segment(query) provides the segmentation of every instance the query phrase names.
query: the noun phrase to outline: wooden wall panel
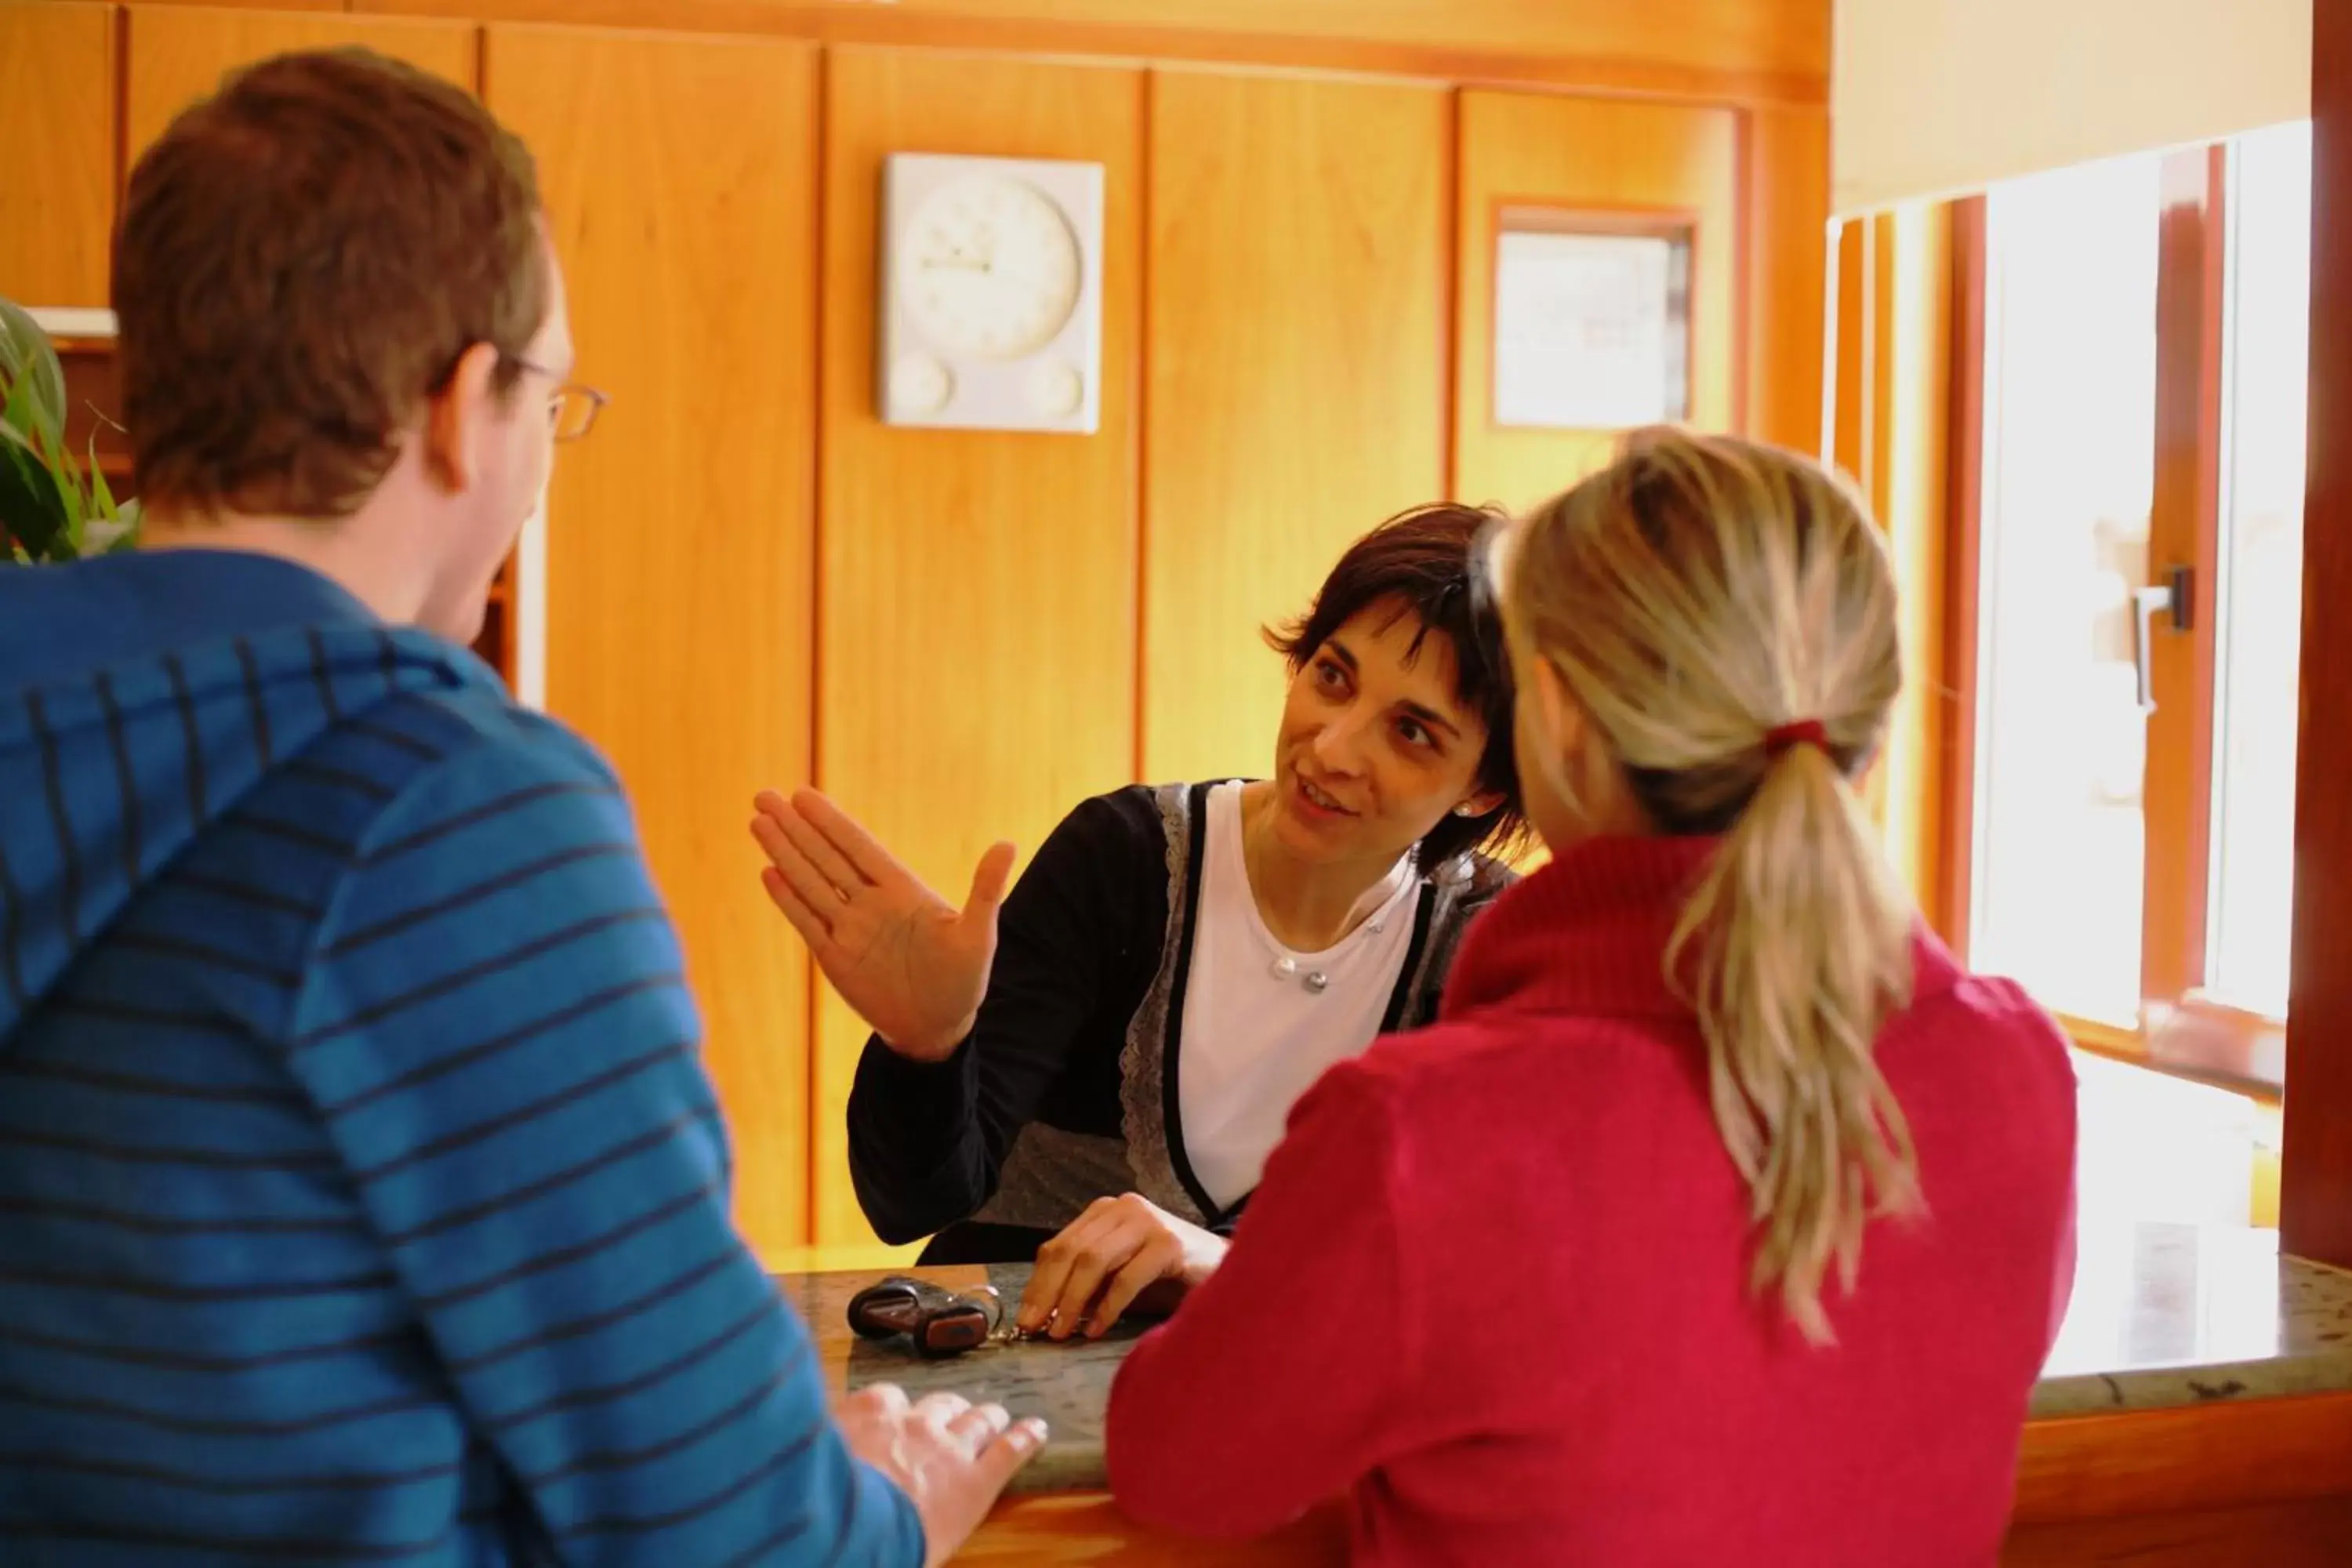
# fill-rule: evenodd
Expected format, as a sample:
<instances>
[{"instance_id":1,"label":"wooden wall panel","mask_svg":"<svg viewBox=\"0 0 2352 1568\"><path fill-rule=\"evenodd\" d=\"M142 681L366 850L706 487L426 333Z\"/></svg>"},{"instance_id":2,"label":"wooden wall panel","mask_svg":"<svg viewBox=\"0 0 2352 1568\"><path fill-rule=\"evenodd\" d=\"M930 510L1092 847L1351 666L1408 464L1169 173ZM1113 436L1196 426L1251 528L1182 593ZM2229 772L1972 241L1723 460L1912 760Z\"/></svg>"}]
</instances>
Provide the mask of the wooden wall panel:
<instances>
[{"instance_id":1,"label":"wooden wall panel","mask_svg":"<svg viewBox=\"0 0 2352 1568\"><path fill-rule=\"evenodd\" d=\"M980 854L998 837L1030 850L1079 799L1130 779L1135 748L1137 526L1137 374L1139 331L1142 77L1135 70L856 48L828 51L825 132L818 775L822 784L946 895L961 900ZM1098 434L1086 437L891 429L873 411L877 199L882 156L893 150L1085 159L1106 165L1102 411ZM816 1240L834 1245L872 1238L847 1184L842 1116L864 1029L828 990L818 1016Z\"/></svg>"},{"instance_id":2,"label":"wooden wall panel","mask_svg":"<svg viewBox=\"0 0 2352 1568\"><path fill-rule=\"evenodd\" d=\"M756 883L757 856L744 831L754 791L806 778L811 734L816 92L814 51L795 44L494 26L485 56L488 103L535 150L553 233L568 275L580 377L613 398L589 438L560 449L549 510L547 705L610 757L628 788L649 859L681 934L705 1025L706 1061L717 1080L735 1146L738 1224L766 1258L806 1240L808 1135L808 961Z\"/></svg>"},{"instance_id":3,"label":"wooden wall panel","mask_svg":"<svg viewBox=\"0 0 2352 1568\"><path fill-rule=\"evenodd\" d=\"M26 306L102 308L109 299L110 233L114 216L116 38L115 13L109 5L47 0L7 0L0 5L0 294Z\"/></svg>"},{"instance_id":4,"label":"wooden wall panel","mask_svg":"<svg viewBox=\"0 0 2352 1568\"><path fill-rule=\"evenodd\" d=\"M1685 217L1694 225L1692 424L1709 429L1730 429L1737 420L1738 302L1741 286L1738 117L1729 110L1471 90L1461 98L1454 490L1459 500L1528 508L1566 488L1612 455L1617 437L1608 434L1505 429L1492 420L1494 256L1501 213L1512 205L1616 216Z\"/></svg>"},{"instance_id":5,"label":"wooden wall panel","mask_svg":"<svg viewBox=\"0 0 2352 1568\"><path fill-rule=\"evenodd\" d=\"M927 47L1382 73L1495 85L1516 84L1750 101L1825 104L1831 61L1832 0L350 0L352 10L740 32L784 32L833 43Z\"/></svg>"},{"instance_id":6,"label":"wooden wall panel","mask_svg":"<svg viewBox=\"0 0 2352 1568\"><path fill-rule=\"evenodd\" d=\"M1742 429L1755 437L1812 454L1822 453L1826 249L1829 240L1829 124L1826 113L1811 108L1764 108L1747 114L1742 145L1748 210Z\"/></svg>"},{"instance_id":7,"label":"wooden wall panel","mask_svg":"<svg viewBox=\"0 0 2352 1568\"><path fill-rule=\"evenodd\" d=\"M1443 92L1413 86L1169 71L1152 81L1142 773L1154 781L1266 773L1286 679L1259 629L1301 612L1343 548L1388 514L1444 496L1445 448L1450 100Z\"/></svg>"},{"instance_id":8,"label":"wooden wall panel","mask_svg":"<svg viewBox=\"0 0 2352 1568\"><path fill-rule=\"evenodd\" d=\"M127 168L186 104L216 89L225 72L287 50L362 44L476 90L478 87L478 30L467 22L352 16L325 13L139 5L127 7L129 65L124 121Z\"/></svg>"}]
</instances>

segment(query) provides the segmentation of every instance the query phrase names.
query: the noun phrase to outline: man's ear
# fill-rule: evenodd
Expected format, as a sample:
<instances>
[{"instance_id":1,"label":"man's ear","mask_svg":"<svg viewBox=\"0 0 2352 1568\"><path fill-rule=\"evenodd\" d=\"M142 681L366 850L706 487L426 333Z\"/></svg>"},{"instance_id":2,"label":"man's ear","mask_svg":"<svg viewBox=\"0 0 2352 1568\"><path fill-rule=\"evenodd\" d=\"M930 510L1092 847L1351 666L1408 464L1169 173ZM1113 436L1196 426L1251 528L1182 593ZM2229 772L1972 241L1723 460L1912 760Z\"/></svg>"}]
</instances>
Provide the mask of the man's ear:
<instances>
[{"instance_id":1,"label":"man's ear","mask_svg":"<svg viewBox=\"0 0 2352 1568\"><path fill-rule=\"evenodd\" d=\"M464 353L444 387L428 400L423 433L425 470L429 478L453 492L468 489L478 477L482 460L481 444L498 395L493 383L499 358L499 350L486 342L477 342Z\"/></svg>"}]
</instances>

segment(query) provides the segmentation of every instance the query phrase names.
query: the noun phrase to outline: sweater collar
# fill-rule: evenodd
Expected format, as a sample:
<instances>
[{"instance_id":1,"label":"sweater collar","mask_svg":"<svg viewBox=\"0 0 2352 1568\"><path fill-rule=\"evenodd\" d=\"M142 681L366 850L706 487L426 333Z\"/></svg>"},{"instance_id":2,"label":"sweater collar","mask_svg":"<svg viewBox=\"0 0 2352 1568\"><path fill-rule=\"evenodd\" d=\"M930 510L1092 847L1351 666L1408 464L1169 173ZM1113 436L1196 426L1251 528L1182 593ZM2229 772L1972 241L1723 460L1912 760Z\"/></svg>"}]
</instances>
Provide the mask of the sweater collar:
<instances>
[{"instance_id":1,"label":"sweater collar","mask_svg":"<svg viewBox=\"0 0 2352 1568\"><path fill-rule=\"evenodd\" d=\"M1599 837L1577 844L1504 892L1468 931L1447 984L1443 1015L1448 1021L1471 1013L1492 1011L1685 1016L1690 1007L1667 984L1663 962L1676 920L1720 844L1716 837ZM1952 955L1925 926L1914 926L1915 998L1950 989L1961 973Z\"/></svg>"}]
</instances>

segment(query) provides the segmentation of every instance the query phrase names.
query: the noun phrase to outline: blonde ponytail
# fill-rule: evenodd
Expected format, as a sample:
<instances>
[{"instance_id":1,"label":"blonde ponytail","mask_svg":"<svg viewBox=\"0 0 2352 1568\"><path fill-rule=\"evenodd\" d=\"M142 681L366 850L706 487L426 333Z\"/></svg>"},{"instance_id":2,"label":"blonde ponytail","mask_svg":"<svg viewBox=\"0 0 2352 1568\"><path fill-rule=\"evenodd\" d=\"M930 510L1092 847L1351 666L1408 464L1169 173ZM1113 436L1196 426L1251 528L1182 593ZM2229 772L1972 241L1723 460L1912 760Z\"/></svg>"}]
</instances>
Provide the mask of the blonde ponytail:
<instances>
[{"instance_id":1,"label":"blonde ponytail","mask_svg":"<svg viewBox=\"0 0 2352 1568\"><path fill-rule=\"evenodd\" d=\"M1758 1234L1750 1279L1759 1291L1776 1288L1788 1315L1811 1342L1833 1340L1822 1299L1832 1261L1843 1290L1853 1287L1865 1223L1872 1213L1910 1213L1919 1205L1916 1160L1906 1123L1871 1054L1885 1015L1908 998L1911 910L1891 878L1852 791L1821 746L1801 743L1766 764L1762 779L1681 915L1668 955L1669 971L1686 977L1707 1048L1711 1103L1728 1152L1750 1188Z\"/></svg>"},{"instance_id":2,"label":"blonde ponytail","mask_svg":"<svg viewBox=\"0 0 2352 1568\"><path fill-rule=\"evenodd\" d=\"M1513 542L1505 606L1516 647L1554 668L1653 824L1663 833L1719 835L1722 841L1680 917L1666 958L1669 978L1691 999L1706 1047L1712 1109L1728 1154L1749 1186L1756 1237L1750 1279L1816 1344L1834 1340L1823 1298L1832 1267L1842 1289L1853 1289L1868 1220L1921 1207L1916 1157L1906 1121L1872 1055L1878 1029L1911 990L1913 911L1879 848L1851 784L1880 743L1900 680L1892 577L1878 532L1850 489L1806 458L1741 441L1665 431L1637 437L1616 464L1526 520ZM1523 770L1558 762L1522 757Z\"/></svg>"}]
</instances>

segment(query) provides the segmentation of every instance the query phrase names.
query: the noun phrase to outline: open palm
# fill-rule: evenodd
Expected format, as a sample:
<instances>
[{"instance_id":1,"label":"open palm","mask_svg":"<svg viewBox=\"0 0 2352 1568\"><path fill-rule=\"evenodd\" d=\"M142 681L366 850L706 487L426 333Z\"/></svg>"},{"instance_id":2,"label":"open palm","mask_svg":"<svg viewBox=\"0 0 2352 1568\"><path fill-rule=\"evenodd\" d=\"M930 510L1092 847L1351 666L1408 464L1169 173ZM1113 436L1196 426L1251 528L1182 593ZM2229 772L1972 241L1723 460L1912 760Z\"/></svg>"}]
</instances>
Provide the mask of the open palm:
<instances>
[{"instance_id":1,"label":"open palm","mask_svg":"<svg viewBox=\"0 0 2352 1568\"><path fill-rule=\"evenodd\" d=\"M997 941L997 918L1015 854L1010 844L994 845L979 863L966 906L959 911L912 873L858 824L818 792L803 788L788 800L770 790L757 796L751 831L772 863L760 873L770 897L807 943L828 981L892 1049L915 1059L944 1060L969 1034L984 995Z\"/></svg>"}]
</instances>

